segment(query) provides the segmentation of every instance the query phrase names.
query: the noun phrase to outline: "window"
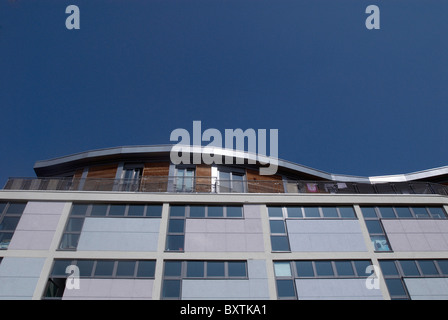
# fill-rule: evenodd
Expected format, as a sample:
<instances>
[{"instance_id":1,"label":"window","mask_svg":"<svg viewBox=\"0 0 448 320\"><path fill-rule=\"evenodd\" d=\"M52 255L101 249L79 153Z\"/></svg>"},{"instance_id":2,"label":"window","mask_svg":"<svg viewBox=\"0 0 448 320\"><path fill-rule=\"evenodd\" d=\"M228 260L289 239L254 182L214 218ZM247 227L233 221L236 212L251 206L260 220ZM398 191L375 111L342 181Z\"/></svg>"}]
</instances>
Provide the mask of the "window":
<instances>
[{"instance_id":1,"label":"window","mask_svg":"<svg viewBox=\"0 0 448 320\"><path fill-rule=\"evenodd\" d=\"M175 184L175 191L180 192L190 192L194 191L194 180L195 172L194 168L180 167L176 167Z\"/></svg>"},{"instance_id":2,"label":"window","mask_svg":"<svg viewBox=\"0 0 448 320\"><path fill-rule=\"evenodd\" d=\"M85 218L88 217L121 217L132 218L130 217L160 218L162 211L162 204L113 204L95 203L91 204L79 203L74 203L71 210L59 247L60 250L76 250L78 244Z\"/></svg>"},{"instance_id":3,"label":"window","mask_svg":"<svg viewBox=\"0 0 448 320\"><path fill-rule=\"evenodd\" d=\"M320 278L324 279L353 278L366 278L371 274L366 274L366 268L373 263L369 260L299 260L297 261L274 261L274 270L277 288L277 294L279 299L297 299L296 293L295 282L296 279L301 279ZM296 289L300 291L300 287Z\"/></svg>"},{"instance_id":4,"label":"window","mask_svg":"<svg viewBox=\"0 0 448 320\"><path fill-rule=\"evenodd\" d=\"M0 249L7 249L21 217L24 210L26 206L26 203L10 202L0 202Z\"/></svg>"},{"instance_id":5,"label":"window","mask_svg":"<svg viewBox=\"0 0 448 320\"><path fill-rule=\"evenodd\" d=\"M245 171L241 170L234 169L221 167L219 169L218 192L224 192L222 193L230 192L241 193L246 192L245 179Z\"/></svg>"},{"instance_id":6,"label":"window","mask_svg":"<svg viewBox=\"0 0 448 320\"><path fill-rule=\"evenodd\" d=\"M185 279L247 279L247 261L213 261L193 260L187 261L169 260L164 262L164 268L162 286L162 299L181 299L181 294L182 280Z\"/></svg>"},{"instance_id":7,"label":"window","mask_svg":"<svg viewBox=\"0 0 448 320\"><path fill-rule=\"evenodd\" d=\"M139 191L141 178L142 177L143 169L143 165L141 164L137 164L135 165L125 165L123 169L121 185L120 186L120 190L123 191Z\"/></svg>"},{"instance_id":8,"label":"window","mask_svg":"<svg viewBox=\"0 0 448 320\"><path fill-rule=\"evenodd\" d=\"M77 260L65 259L58 259L54 261L53 265L44 295L44 299L59 299L63 297L65 286L65 281L69 275L66 271L66 268L71 265L77 266L79 270L79 274L80 278L90 278L94 279L99 278L124 279L154 279L156 260L97 260L81 259Z\"/></svg>"},{"instance_id":9,"label":"window","mask_svg":"<svg viewBox=\"0 0 448 320\"><path fill-rule=\"evenodd\" d=\"M418 278L438 278L436 277L445 278L448 274L448 259L438 259L434 260L430 259L421 259L419 260L379 260L380 267L383 275L390 295L392 300L412 299L408 292L404 279L407 277Z\"/></svg>"},{"instance_id":10,"label":"window","mask_svg":"<svg viewBox=\"0 0 448 320\"><path fill-rule=\"evenodd\" d=\"M362 207L361 209L364 217L366 226L368 231L370 235L371 241L375 251L382 252L388 252L392 251L392 249L387 238L380 219L382 213L383 214L388 217L392 217L393 208L385 207L381 211L377 208L373 207Z\"/></svg>"}]
</instances>

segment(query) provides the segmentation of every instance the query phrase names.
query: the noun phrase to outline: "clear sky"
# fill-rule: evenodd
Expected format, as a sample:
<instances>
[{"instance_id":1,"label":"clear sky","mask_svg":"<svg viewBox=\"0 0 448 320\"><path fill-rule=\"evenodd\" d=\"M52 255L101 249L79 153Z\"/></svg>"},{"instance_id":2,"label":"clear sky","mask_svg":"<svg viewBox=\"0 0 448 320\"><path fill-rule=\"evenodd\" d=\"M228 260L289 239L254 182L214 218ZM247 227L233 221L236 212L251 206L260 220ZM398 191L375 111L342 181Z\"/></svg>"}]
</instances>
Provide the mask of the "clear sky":
<instances>
[{"instance_id":1,"label":"clear sky","mask_svg":"<svg viewBox=\"0 0 448 320\"><path fill-rule=\"evenodd\" d=\"M33 165L37 161L94 149L128 145L170 144L170 133L178 127L192 131L192 120L201 120L203 129L279 129L279 158L333 173L367 176L404 173L448 165L447 127L448 109L448 0L390 0L384 1L368 0L111 0L0 0L0 113L2 128L0 138L0 186L11 176L34 176ZM365 27L366 7L373 4L380 8L380 30L369 30ZM65 25L67 5L76 4L80 10L80 30L68 30Z\"/></svg>"}]
</instances>

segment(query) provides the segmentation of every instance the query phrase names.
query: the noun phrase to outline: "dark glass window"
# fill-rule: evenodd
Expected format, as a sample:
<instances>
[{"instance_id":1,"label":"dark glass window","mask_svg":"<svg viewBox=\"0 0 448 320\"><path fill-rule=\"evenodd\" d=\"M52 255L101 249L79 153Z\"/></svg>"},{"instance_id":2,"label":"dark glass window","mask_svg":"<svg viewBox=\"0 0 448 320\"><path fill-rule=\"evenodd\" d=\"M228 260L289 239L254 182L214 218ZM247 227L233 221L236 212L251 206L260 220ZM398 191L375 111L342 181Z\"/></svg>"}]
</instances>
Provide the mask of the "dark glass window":
<instances>
[{"instance_id":1,"label":"dark glass window","mask_svg":"<svg viewBox=\"0 0 448 320\"><path fill-rule=\"evenodd\" d=\"M286 233L285 225L283 220L270 220L270 227L271 233Z\"/></svg>"},{"instance_id":2,"label":"dark glass window","mask_svg":"<svg viewBox=\"0 0 448 320\"><path fill-rule=\"evenodd\" d=\"M302 212L302 208L300 207L288 207L287 210L288 217L292 218L295 217L303 217Z\"/></svg>"},{"instance_id":3,"label":"dark glass window","mask_svg":"<svg viewBox=\"0 0 448 320\"><path fill-rule=\"evenodd\" d=\"M114 204L110 205L109 215L112 216L124 216L125 214L126 205L123 205Z\"/></svg>"},{"instance_id":4,"label":"dark glass window","mask_svg":"<svg viewBox=\"0 0 448 320\"><path fill-rule=\"evenodd\" d=\"M78 260L76 264L79 269L80 275L82 277L91 277L94 264L94 260Z\"/></svg>"},{"instance_id":5,"label":"dark glass window","mask_svg":"<svg viewBox=\"0 0 448 320\"><path fill-rule=\"evenodd\" d=\"M91 216L106 216L108 207L108 205L104 204L93 204L92 207Z\"/></svg>"},{"instance_id":6,"label":"dark glass window","mask_svg":"<svg viewBox=\"0 0 448 320\"><path fill-rule=\"evenodd\" d=\"M137 277L154 277L155 271L155 267L156 261L139 261L138 264Z\"/></svg>"},{"instance_id":7,"label":"dark glass window","mask_svg":"<svg viewBox=\"0 0 448 320\"><path fill-rule=\"evenodd\" d=\"M182 262L180 261L166 261L165 264L164 276L174 276L179 277L181 276L182 266Z\"/></svg>"},{"instance_id":8,"label":"dark glass window","mask_svg":"<svg viewBox=\"0 0 448 320\"><path fill-rule=\"evenodd\" d=\"M22 214L26 206L26 203L10 203L10 204L6 212L6 213L11 214Z\"/></svg>"},{"instance_id":9,"label":"dark glass window","mask_svg":"<svg viewBox=\"0 0 448 320\"><path fill-rule=\"evenodd\" d=\"M381 216L384 218L394 218L396 217L394 211L392 207L380 207Z\"/></svg>"},{"instance_id":10,"label":"dark glass window","mask_svg":"<svg viewBox=\"0 0 448 320\"><path fill-rule=\"evenodd\" d=\"M439 274L435 265L433 261L429 260L418 260L418 263L423 274L424 275L437 275Z\"/></svg>"},{"instance_id":11,"label":"dark glass window","mask_svg":"<svg viewBox=\"0 0 448 320\"><path fill-rule=\"evenodd\" d=\"M414 260L402 260L400 261L401 267L405 276L419 276L420 274Z\"/></svg>"},{"instance_id":12,"label":"dark glass window","mask_svg":"<svg viewBox=\"0 0 448 320\"><path fill-rule=\"evenodd\" d=\"M227 217L241 217L243 216L242 207L240 206L228 206L226 207L227 213Z\"/></svg>"},{"instance_id":13,"label":"dark glass window","mask_svg":"<svg viewBox=\"0 0 448 320\"><path fill-rule=\"evenodd\" d=\"M65 272L67 267L72 264L72 260L67 260L63 259L65 260L58 260L54 261L54 263L52 273L53 276L66 276L69 275Z\"/></svg>"},{"instance_id":14,"label":"dark glass window","mask_svg":"<svg viewBox=\"0 0 448 320\"><path fill-rule=\"evenodd\" d=\"M323 215L325 217L338 217L338 213L336 207L322 207Z\"/></svg>"},{"instance_id":15,"label":"dark glass window","mask_svg":"<svg viewBox=\"0 0 448 320\"><path fill-rule=\"evenodd\" d=\"M183 219L170 219L169 221L169 225L168 232L179 233L183 233L184 231L184 224L185 220Z\"/></svg>"},{"instance_id":16,"label":"dark glass window","mask_svg":"<svg viewBox=\"0 0 448 320\"><path fill-rule=\"evenodd\" d=\"M205 217L205 206L190 206L190 217Z\"/></svg>"},{"instance_id":17,"label":"dark glass window","mask_svg":"<svg viewBox=\"0 0 448 320\"><path fill-rule=\"evenodd\" d=\"M366 220L366 225L368 230L370 234L379 234L383 233L383 228L382 230L381 223L377 220Z\"/></svg>"},{"instance_id":18,"label":"dark glass window","mask_svg":"<svg viewBox=\"0 0 448 320\"><path fill-rule=\"evenodd\" d=\"M208 209L208 217L223 217L223 207L221 206L209 206Z\"/></svg>"},{"instance_id":19,"label":"dark glass window","mask_svg":"<svg viewBox=\"0 0 448 320\"><path fill-rule=\"evenodd\" d=\"M276 281L277 285L277 290L279 299L280 298L286 298L295 297L294 281L292 280L285 280L281 279L283 280L278 280Z\"/></svg>"},{"instance_id":20,"label":"dark glass window","mask_svg":"<svg viewBox=\"0 0 448 320\"><path fill-rule=\"evenodd\" d=\"M144 205L129 205L128 217L129 216L142 216L144 215L144 211L145 207Z\"/></svg>"},{"instance_id":21,"label":"dark glass window","mask_svg":"<svg viewBox=\"0 0 448 320\"><path fill-rule=\"evenodd\" d=\"M231 277L246 277L247 275L246 268L246 264L245 262L235 261L232 261L228 262L228 276Z\"/></svg>"},{"instance_id":22,"label":"dark glass window","mask_svg":"<svg viewBox=\"0 0 448 320\"><path fill-rule=\"evenodd\" d=\"M290 251L289 245L289 241L287 236L271 236L271 240L272 250L275 251Z\"/></svg>"},{"instance_id":23,"label":"dark glass window","mask_svg":"<svg viewBox=\"0 0 448 320\"><path fill-rule=\"evenodd\" d=\"M185 206L181 205L183 206L171 206L170 209L170 216L173 217L181 217L185 216Z\"/></svg>"},{"instance_id":24,"label":"dark glass window","mask_svg":"<svg viewBox=\"0 0 448 320\"><path fill-rule=\"evenodd\" d=\"M367 267L371 265L371 261L367 260L355 260L354 262L355 268L359 277L367 276L371 275L367 273L366 272Z\"/></svg>"},{"instance_id":25,"label":"dark glass window","mask_svg":"<svg viewBox=\"0 0 448 320\"><path fill-rule=\"evenodd\" d=\"M312 217L320 217L319 207L304 207L305 215L305 217L309 218Z\"/></svg>"},{"instance_id":26,"label":"dark glass window","mask_svg":"<svg viewBox=\"0 0 448 320\"><path fill-rule=\"evenodd\" d=\"M315 264L317 276L333 276L334 274L331 262L329 261L316 261Z\"/></svg>"},{"instance_id":27,"label":"dark glass window","mask_svg":"<svg viewBox=\"0 0 448 320\"><path fill-rule=\"evenodd\" d=\"M355 274L352 265L353 264L349 261L335 261L335 264L337 272L339 276L354 276Z\"/></svg>"},{"instance_id":28,"label":"dark glass window","mask_svg":"<svg viewBox=\"0 0 448 320\"><path fill-rule=\"evenodd\" d=\"M388 289L391 296L406 296L406 292L403 284L401 280L402 279L385 279L386 284Z\"/></svg>"},{"instance_id":29,"label":"dark glass window","mask_svg":"<svg viewBox=\"0 0 448 320\"><path fill-rule=\"evenodd\" d=\"M201 278L204 277L204 262L202 261L188 261L187 264L187 277L197 277Z\"/></svg>"},{"instance_id":30,"label":"dark glass window","mask_svg":"<svg viewBox=\"0 0 448 320\"><path fill-rule=\"evenodd\" d=\"M296 265L297 275L300 277L314 277L314 274L313 265L311 261L296 261Z\"/></svg>"},{"instance_id":31,"label":"dark glass window","mask_svg":"<svg viewBox=\"0 0 448 320\"><path fill-rule=\"evenodd\" d=\"M162 213L162 205L147 205L147 209L146 216L151 217L161 217Z\"/></svg>"},{"instance_id":32,"label":"dark glass window","mask_svg":"<svg viewBox=\"0 0 448 320\"><path fill-rule=\"evenodd\" d=\"M180 280L164 280L163 287L163 292L162 294L164 298L180 298L181 282Z\"/></svg>"},{"instance_id":33,"label":"dark glass window","mask_svg":"<svg viewBox=\"0 0 448 320\"><path fill-rule=\"evenodd\" d=\"M412 209L417 218L428 218L429 216L429 214L426 208L424 207L412 207Z\"/></svg>"},{"instance_id":34,"label":"dark glass window","mask_svg":"<svg viewBox=\"0 0 448 320\"><path fill-rule=\"evenodd\" d=\"M442 274L447 275L448 275L448 260L437 260L437 263L442 273Z\"/></svg>"},{"instance_id":35,"label":"dark glass window","mask_svg":"<svg viewBox=\"0 0 448 320\"><path fill-rule=\"evenodd\" d=\"M102 260L98 260L96 265L95 272L95 276L112 276L114 267L114 261Z\"/></svg>"},{"instance_id":36,"label":"dark glass window","mask_svg":"<svg viewBox=\"0 0 448 320\"><path fill-rule=\"evenodd\" d=\"M399 274L394 261L382 260L383 261L379 261L382 273L387 276L398 276Z\"/></svg>"},{"instance_id":37,"label":"dark glass window","mask_svg":"<svg viewBox=\"0 0 448 320\"><path fill-rule=\"evenodd\" d=\"M282 207L268 207L269 218L270 217L283 217Z\"/></svg>"},{"instance_id":38,"label":"dark glass window","mask_svg":"<svg viewBox=\"0 0 448 320\"><path fill-rule=\"evenodd\" d=\"M411 218L412 216L411 212L409 208L410 207L396 207L397 216L400 218Z\"/></svg>"},{"instance_id":39,"label":"dark glass window","mask_svg":"<svg viewBox=\"0 0 448 320\"><path fill-rule=\"evenodd\" d=\"M356 217L355 214L353 207L352 207L346 206L348 207L338 207L341 215L341 217L346 218L352 218Z\"/></svg>"},{"instance_id":40,"label":"dark glass window","mask_svg":"<svg viewBox=\"0 0 448 320\"><path fill-rule=\"evenodd\" d=\"M72 208L71 215L80 215L85 216L88 208L88 205L86 204L73 204Z\"/></svg>"},{"instance_id":41,"label":"dark glass window","mask_svg":"<svg viewBox=\"0 0 448 320\"><path fill-rule=\"evenodd\" d=\"M362 209L363 216L366 218L377 218L377 214L375 208L373 207L364 207L360 208Z\"/></svg>"},{"instance_id":42,"label":"dark glass window","mask_svg":"<svg viewBox=\"0 0 448 320\"><path fill-rule=\"evenodd\" d=\"M171 251L183 251L184 249L184 235L168 235L167 238L167 246L166 250Z\"/></svg>"},{"instance_id":43,"label":"dark glass window","mask_svg":"<svg viewBox=\"0 0 448 320\"><path fill-rule=\"evenodd\" d=\"M224 277L225 275L225 267L224 262L216 261L209 261L207 264L207 277Z\"/></svg>"},{"instance_id":44,"label":"dark glass window","mask_svg":"<svg viewBox=\"0 0 448 320\"><path fill-rule=\"evenodd\" d=\"M136 261L118 261L118 263L116 275L118 277L133 277L135 272Z\"/></svg>"}]
</instances>

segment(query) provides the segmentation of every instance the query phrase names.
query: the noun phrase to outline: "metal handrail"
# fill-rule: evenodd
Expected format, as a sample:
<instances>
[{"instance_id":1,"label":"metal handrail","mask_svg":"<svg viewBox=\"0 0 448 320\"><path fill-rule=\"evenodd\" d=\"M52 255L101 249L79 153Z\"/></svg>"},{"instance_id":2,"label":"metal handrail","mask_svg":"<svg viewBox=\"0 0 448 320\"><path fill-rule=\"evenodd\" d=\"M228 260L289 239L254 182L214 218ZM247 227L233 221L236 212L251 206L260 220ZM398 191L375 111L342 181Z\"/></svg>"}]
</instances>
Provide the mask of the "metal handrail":
<instances>
[{"instance_id":1,"label":"metal handrail","mask_svg":"<svg viewBox=\"0 0 448 320\"><path fill-rule=\"evenodd\" d=\"M190 193L295 193L318 194L436 194L448 196L448 186L426 182L393 182L372 184L355 182L321 181L289 180L224 180L209 176L201 176L180 178L173 176L145 176L138 179L79 178L9 178L3 189L8 190L37 190L60 191L108 191L131 192L167 192Z\"/></svg>"}]
</instances>

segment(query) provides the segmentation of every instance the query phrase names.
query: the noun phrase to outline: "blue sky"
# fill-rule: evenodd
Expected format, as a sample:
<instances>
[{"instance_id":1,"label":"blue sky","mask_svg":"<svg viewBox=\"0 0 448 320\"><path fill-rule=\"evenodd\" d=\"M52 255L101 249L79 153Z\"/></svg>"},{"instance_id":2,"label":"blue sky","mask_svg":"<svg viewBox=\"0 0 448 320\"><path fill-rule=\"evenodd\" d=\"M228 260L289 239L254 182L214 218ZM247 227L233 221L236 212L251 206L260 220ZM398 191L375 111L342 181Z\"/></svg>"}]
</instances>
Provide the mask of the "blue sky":
<instances>
[{"instance_id":1,"label":"blue sky","mask_svg":"<svg viewBox=\"0 0 448 320\"><path fill-rule=\"evenodd\" d=\"M33 166L36 161L94 149L128 145L169 144L170 132L178 127L192 131L192 120L201 120L203 129L279 129L279 158L333 173L367 176L410 172L448 165L446 122L448 114L448 0L405 1L323 0L108 0L38 0L0 0L0 110L2 129L0 140L0 185L10 176L34 176ZM367 30L365 8L372 3L380 8L381 30ZM72 3L80 8L80 30L67 30L65 8Z\"/></svg>"}]
</instances>

